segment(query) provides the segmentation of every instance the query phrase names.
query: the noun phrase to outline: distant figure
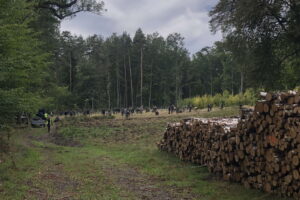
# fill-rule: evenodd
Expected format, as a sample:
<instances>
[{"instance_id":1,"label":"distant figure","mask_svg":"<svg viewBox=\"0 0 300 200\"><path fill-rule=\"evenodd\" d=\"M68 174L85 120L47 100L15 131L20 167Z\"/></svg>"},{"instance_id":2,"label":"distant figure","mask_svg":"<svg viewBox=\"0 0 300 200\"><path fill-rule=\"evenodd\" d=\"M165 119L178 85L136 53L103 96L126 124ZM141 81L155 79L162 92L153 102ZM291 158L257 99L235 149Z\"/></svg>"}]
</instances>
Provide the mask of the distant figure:
<instances>
[{"instance_id":1,"label":"distant figure","mask_svg":"<svg viewBox=\"0 0 300 200\"><path fill-rule=\"evenodd\" d=\"M103 108L101 112L104 117L105 114L105 110Z\"/></svg>"},{"instance_id":2,"label":"distant figure","mask_svg":"<svg viewBox=\"0 0 300 200\"><path fill-rule=\"evenodd\" d=\"M172 103L171 112L172 113L177 110L176 106L173 104Z\"/></svg>"},{"instance_id":3,"label":"distant figure","mask_svg":"<svg viewBox=\"0 0 300 200\"><path fill-rule=\"evenodd\" d=\"M191 112L192 108L192 107L189 103L188 108L189 112Z\"/></svg>"},{"instance_id":4,"label":"distant figure","mask_svg":"<svg viewBox=\"0 0 300 200\"><path fill-rule=\"evenodd\" d=\"M220 107L220 109L223 109L224 107L224 102L222 100Z\"/></svg>"},{"instance_id":5,"label":"distant figure","mask_svg":"<svg viewBox=\"0 0 300 200\"><path fill-rule=\"evenodd\" d=\"M210 104L208 104L207 109L208 107L208 111L209 113L212 109L212 105Z\"/></svg>"},{"instance_id":6,"label":"distant figure","mask_svg":"<svg viewBox=\"0 0 300 200\"><path fill-rule=\"evenodd\" d=\"M130 109L130 113L132 113L133 114L135 110L132 106Z\"/></svg>"},{"instance_id":7,"label":"distant figure","mask_svg":"<svg viewBox=\"0 0 300 200\"><path fill-rule=\"evenodd\" d=\"M157 117L159 114L159 113L156 109L155 114Z\"/></svg>"},{"instance_id":8,"label":"distant figure","mask_svg":"<svg viewBox=\"0 0 300 200\"><path fill-rule=\"evenodd\" d=\"M157 110L157 106L154 106L152 110L152 112L156 113Z\"/></svg>"},{"instance_id":9,"label":"distant figure","mask_svg":"<svg viewBox=\"0 0 300 200\"><path fill-rule=\"evenodd\" d=\"M168 110L168 114L171 114L171 105L169 105Z\"/></svg>"},{"instance_id":10,"label":"distant figure","mask_svg":"<svg viewBox=\"0 0 300 200\"><path fill-rule=\"evenodd\" d=\"M50 117L48 117L47 122L48 133L50 133L51 125L51 121Z\"/></svg>"},{"instance_id":11,"label":"distant figure","mask_svg":"<svg viewBox=\"0 0 300 200\"><path fill-rule=\"evenodd\" d=\"M240 111L242 108L243 110L243 105L241 103L239 106Z\"/></svg>"},{"instance_id":12,"label":"distant figure","mask_svg":"<svg viewBox=\"0 0 300 200\"><path fill-rule=\"evenodd\" d=\"M129 119L130 113L129 109L125 109L125 118L128 119Z\"/></svg>"},{"instance_id":13,"label":"distant figure","mask_svg":"<svg viewBox=\"0 0 300 200\"><path fill-rule=\"evenodd\" d=\"M183 111L178 107L177 106L176 111L177 115L178 113L182 113Z\"/></svg>"},{"instance_id":14,"label":"distant figure","mask_svg":"<svg viewBox=\"0 0 300 200\"><path fill-rule=\"evenodd\" d=\"M138 113L142 114L144 109L142 104L137 110L137 114Z\"/></svg>"},{"instance_id":15,"label":"distant figure","mask_svg":"<svg viewBox=\"0 0 300 200\"><path fill-rule=\"evenodd\" d=\"M56 123L60 121L60 118L57 116L54 121Z\"/></svg>"},{"instance_id":16,"label":"distant figure","mask_svg":"<svg viewBox=\"0 0 300 200\"><path fill-rule=\"evenodd\" d=\"M46 113L44 113L44 120L47 120L48 118L48 114Z\"/></svg>"}]
</instances>

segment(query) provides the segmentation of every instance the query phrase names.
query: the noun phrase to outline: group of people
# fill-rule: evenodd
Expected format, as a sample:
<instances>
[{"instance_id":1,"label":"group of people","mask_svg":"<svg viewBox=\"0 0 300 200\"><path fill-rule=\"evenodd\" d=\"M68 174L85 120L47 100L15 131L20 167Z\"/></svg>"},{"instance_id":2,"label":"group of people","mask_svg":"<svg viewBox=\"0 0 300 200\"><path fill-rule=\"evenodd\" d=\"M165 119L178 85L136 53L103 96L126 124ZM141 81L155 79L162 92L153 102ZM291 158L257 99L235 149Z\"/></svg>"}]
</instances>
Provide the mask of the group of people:
<instances>
[{"instance_id":1,"label":"group of people","mask_svg":"<svg viewBox=\"0 0 300 200\"><path fill-rule=\"evenodd\" d=\"M131 110L127 108L123 108L125 109L121 109L121 114L123 117L124 115L126 119L129 119L130 113L131 115Z\"/></svg>"},{"instance_id":2,"label":"group of people","mask_svg":"<svg viewBox=\"0 0 300 200\"><path fill-rule=\"evenodd\" d=\"M144 110L142 105L141 107L133 108L122 108L110 110L106 110L102 109L101 112L103 116L107 116L107 115L111 116L113 114L121 113L122 116L125 116L126 119L129 119L130 115L134 113L142 114ZM187 112L191 112L193 108L194 107L190 104L184 107L182 112L182 110L178 107L177 108L174 104L170 104L168 108L168 114L173 114L174 112L179 113L183 112L185 109L189 111ZM51 126L53 123L50 115L43 110L41 112L41 109L37 115L41 115L42 112L42 118L45 120L47 128L49 133L51 129ZM76 113L72 111L69 111L60 113L62 115L69 116L67 115L74 116L76 115ZM159 112L157 106L153 106L151 111L157 115L159 115ZM214 104L208 104L207 106L207 110L208 112L212 111L213 105ZM224 109L224 102L220 102L220 109ZM85 115L89 115L90 113L89 109L86 111L82 113ZM146 108L145 110L146 112L150 112L150 108ZM59 120L58 116L55 120L55 122Z\"/></svg>"},{"instance_id":3,"label":"group of people","mask_svg":"<svg viewBox=\"0 0 300 200\"><path fill-rule=\"evenodd\" d=\"M142 106L134 108L133 107L125 108L118 108L106 110L104 109L101 110L101 114L104 116L109 116L113 114L117 114L119 113L127 119L129 118L129 116L135 113L137 114L141 114L145 111L146 112L150 112L151 110L151 109L147 107L144 110L144 107ZM154 115L159 115L158 109L157 106L153 106L152 109L152 112L156 114Z\"/></svg>"},{"instance_id":4,"label":"group of people","mask_svg":"<svg viewBox=\"0 0 300 200\"><path fill-rule=\"evenodd\" d=\"M191 112L193 108L191 104L189 104L182 109L181 110L178 106L177 108L174 104L170 104L172 105L169 105L168 110L168 114L173 114L173 112L180 113L184 112L186 109L190 112Z\"/></svg>"}]
</instances>

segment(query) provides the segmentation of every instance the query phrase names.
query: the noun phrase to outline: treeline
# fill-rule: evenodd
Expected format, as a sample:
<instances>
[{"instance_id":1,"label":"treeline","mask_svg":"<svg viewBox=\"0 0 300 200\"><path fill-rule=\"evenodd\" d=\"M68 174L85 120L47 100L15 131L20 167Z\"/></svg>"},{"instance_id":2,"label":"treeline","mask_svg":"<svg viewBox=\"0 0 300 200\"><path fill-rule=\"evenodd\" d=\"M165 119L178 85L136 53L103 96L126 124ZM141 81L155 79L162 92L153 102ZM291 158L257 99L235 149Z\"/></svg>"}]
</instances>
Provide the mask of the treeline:
<instances>
[{"instance_id":1,"label":"treeline","mask_svg":"<svg viewBox=\"0 0 300 200\"><path fill-rule=\"evenodd\" d=\"M57 66L56 72L58 75L56 80L59 85L67 87L71 97L68 102L59 103L67 108L80 109L99 109L103 108L107 109L112 108L146 106L150 107L154 105L161 106L176 102L176 100L188 95L188 80L183 76L188 76L188 71L190 67L190 60L188 52L183 45L183 38L178 33L170 34L166 39L156 33L145 35L139 28L133 37L125 32L120 35L114 34L107 38L97 35L92 36L85 39L81 37L73 36L68 32L63 32L60 38L61 51Z\"/></svg>"},{"instance_id":2,"label":"treeline","mask_svg":"<svg viewBox=\"0 0 300 200\"><path fill-rule=\"evenodd\" d=\"M232 95L242 93L246 87L243 73L238 69L225 43L226 42L216 42L214 46L204 48L191 57L184 45L184 39L179 33L171 34L165 38L156 33L145 35L141 29L138 29L133 37L125 32L120 35L114 34L107 38L97 35L92 36L85 39L81 37L71 35L69 32L63 32L60 36L60 56L55 71L56 83L68 89L69 98L62 98L62 102L58 102L56 109L89 109L112 108L145 106L149 107L154 106L166 106L170 104L176 104L185 98L206 94L213 95L229 90Z\"/></svg>"},{"instance_id":3,"label":"treeline","mask_svg":"<svg viewBox=\"0 0 300 200\"><path fill-rule=\"evenodd\" d=\"M223 40L217 42L211 47L204 47L192 56L184 46L184 38L178 33L173 33L166 37L162 37L159 33L145 34L139 29L131 36L125 32L121 34L113 34L107 38L97 35L84 38L66 32L60 33L59 28L61 20L67 17L71 17L82 11L101 13L104 8L103 2L92 0L66 0L62 1L50 0L0 0L0 124L5 124L22 113L35 113L39 107L54 111L95 109L145 106L166 106L170 104L178 104L183 99L197 96L221 94L227 91L232 95L243 93L249 88L271 90L282 90L294 88L300 83L300 34L300 6L297 0L281 0L275 1L221 0L210 12L211 19L210 24L213 32L221 29L224 36Z\"/></svg>"}]
</instances>

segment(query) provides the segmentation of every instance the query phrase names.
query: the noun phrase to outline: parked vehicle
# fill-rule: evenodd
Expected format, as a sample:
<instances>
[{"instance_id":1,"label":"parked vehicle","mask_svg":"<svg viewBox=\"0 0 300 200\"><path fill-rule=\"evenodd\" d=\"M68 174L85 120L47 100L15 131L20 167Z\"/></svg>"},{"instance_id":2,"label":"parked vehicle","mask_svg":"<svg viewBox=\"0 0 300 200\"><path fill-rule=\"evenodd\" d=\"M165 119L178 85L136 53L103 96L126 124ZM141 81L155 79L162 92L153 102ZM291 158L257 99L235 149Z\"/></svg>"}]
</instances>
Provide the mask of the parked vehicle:
<instances>
[{"instance_id":1,"label":"parked vehicle","mask_svg":"<svg viewBox=\"0 0 300 200\"><path fill-rule=\"evenodd\" d=\"M38 117L34 117L31 121L31 126L34 127L45 127L46 121L47 120L41 119L43 118L36 116Z\"/></svg>"}]
</instances>

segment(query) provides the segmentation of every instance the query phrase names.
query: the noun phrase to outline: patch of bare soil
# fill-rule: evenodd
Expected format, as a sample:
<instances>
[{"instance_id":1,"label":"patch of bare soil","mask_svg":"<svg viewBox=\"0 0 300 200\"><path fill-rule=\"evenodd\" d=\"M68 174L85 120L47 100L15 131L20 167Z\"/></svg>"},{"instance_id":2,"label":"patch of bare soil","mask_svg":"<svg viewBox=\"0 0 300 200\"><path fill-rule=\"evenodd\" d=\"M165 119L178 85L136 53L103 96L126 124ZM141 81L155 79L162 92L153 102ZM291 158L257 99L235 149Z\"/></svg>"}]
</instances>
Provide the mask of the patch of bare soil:
<instances>
[{"instance_id":1,"label":"patch of bare soil","mask_svg":"<svg viewBox=\"0 0 300 200\"><path fill-rule=\"evenodd\" d=\"M156 177L152 177L142 173L137 169L126 165L122 166L122 165L115 166L111 163L114 162L107 157L100 158L105 163L102 170L103 170L115 185L123 190L128 192L133 195L136 199L155 200L179 200L200 199L191 194L181 194L182 191L178 191L178 188L173 187L169 186L161 186L162 179Z\"/></svg>"},{"instance_id":2,"label":"patch of bare soil","mask_svg":"<svg viewBox=\"0 0 300 200\"><path fill-rule=\"evenodd\" d=\"M43 199L48 200L52 199L59 200L68 200L75 199L72 197L76 194L75 192L77 189L78 185L79 184L74 181L70 179L67 175L63 173L63 167L61 164L57 163L53 165L51 164L49 165L44 169L39 172L38 175L31 180L27 182L27 185L31 188L28 192L29 199L33 198L38 199ZM47 162L52 162L49 160L47 160Z\"/></svg>"}]
</instances>

